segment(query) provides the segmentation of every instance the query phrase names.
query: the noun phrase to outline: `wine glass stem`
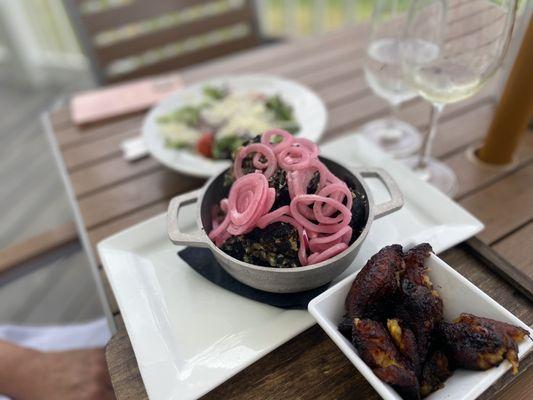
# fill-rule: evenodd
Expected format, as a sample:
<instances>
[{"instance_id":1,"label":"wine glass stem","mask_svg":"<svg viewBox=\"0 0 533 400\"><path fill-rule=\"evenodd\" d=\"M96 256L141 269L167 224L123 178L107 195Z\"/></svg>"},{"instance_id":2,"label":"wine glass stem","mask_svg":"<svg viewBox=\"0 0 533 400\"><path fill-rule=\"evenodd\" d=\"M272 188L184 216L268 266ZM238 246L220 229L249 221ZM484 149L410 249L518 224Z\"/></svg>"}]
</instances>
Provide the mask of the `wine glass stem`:
<instances>
[{"instance_id":1,"label":"wine glass stem","mask_svg":"<svg viewBox=\"0 0 533 400\"><path fill-rule=\"evenodd\" d=\"M435 135L436 135L438 124L438 120L443 109L444 105L436 103L432 103L431 113L430 118L430 127L427 134L425 135L420 153L418 162L415 167L416 170L424 170L427 168L429 159L431 155L432 147Z\"/></svg>"},{"instance_id":2,"label":"wine glass stem","mask_svg":"<svg viewBox=\"0 0 533 400\"><path fill-rule=\"evenodd\" d=\"M390 102L390 112L388 120L389 120L391 124L392 124L394 120L396 120L398 115L399 109L399 103L397 102Z\"/></svg>"}]
</instances>

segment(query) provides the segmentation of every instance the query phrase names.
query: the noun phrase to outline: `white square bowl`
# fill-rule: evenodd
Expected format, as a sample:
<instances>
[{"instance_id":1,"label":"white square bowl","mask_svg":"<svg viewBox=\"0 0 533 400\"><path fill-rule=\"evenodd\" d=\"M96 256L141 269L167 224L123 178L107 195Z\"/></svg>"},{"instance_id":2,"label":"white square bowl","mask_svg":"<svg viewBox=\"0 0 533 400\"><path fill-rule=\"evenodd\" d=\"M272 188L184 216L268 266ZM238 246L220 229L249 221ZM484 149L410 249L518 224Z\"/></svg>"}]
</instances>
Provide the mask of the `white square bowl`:
<instances>
[{"instance_id":1,"label":"white square bowl","mask_svg":"<svg viewBox=\"0 0 533 400\"><path fill-rule=\"evenodd\" d=\"M442 298L444 306L444 318L449 321L454 319L464 312L505 322L527 329L532 335L533 331L529 327L479 289L464 277L435 255L431 255L426 262L431 280ZM357 273L354 273L312 300L309 305L309 311L320 325L346 356L384 399L401 400L397 392L389 385L379 379L359 356L352 343L348 340L338 331L337 326L345 312L344 303L346 296ZM444 387L428 396L427 400L455 400L462 399L466 400L475 399L501 377L511 366L509 362L505 361L497 367L486 371L456 370L446 382ZM527 339L519 345L519 359L523 358L533 348L532 340Z\"/></svg>"}]
</instances>

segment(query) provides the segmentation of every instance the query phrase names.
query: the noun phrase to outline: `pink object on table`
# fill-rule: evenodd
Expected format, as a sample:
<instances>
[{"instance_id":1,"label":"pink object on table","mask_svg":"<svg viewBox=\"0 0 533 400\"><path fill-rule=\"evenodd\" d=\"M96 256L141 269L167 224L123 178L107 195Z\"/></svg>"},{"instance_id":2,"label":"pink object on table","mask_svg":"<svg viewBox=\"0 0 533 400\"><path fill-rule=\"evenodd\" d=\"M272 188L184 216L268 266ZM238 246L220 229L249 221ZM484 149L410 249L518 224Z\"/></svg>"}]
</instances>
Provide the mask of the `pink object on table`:
<instances>
[{"instance_id":1,"label":"pink object on table","mask_svg":"<svg viewBox=\"0 0 533 400\"><path fill-rule=\"evenodd\" d=\"M180 76L176 74L160 77L140 80L123 84L114 85L107 88L92 90L75 95L71 100L70 107L72 118L76 124L81 125L100 121L141 111L149 108L173 92L183 87L183 82Z\"/></svg>"}]
</instances>

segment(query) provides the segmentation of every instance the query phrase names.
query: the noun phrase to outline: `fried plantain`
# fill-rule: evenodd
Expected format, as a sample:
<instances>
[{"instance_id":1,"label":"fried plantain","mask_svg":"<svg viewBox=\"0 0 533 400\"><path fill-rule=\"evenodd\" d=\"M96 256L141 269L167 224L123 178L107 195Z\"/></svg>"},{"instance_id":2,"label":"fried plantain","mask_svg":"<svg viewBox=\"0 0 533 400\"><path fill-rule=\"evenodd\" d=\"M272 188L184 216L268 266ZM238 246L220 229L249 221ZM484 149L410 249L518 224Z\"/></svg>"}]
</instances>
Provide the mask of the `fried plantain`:
<instances>
[{"instance_id":1,"label":"fried plantain","mask_svg":"<svg viewBox=\"0 0 533 400\"><path fill-rule=\"evenodd\" d=\"M431 352L428 357L423 366L420 377L420 391L421 397L425 397L444 386L444 383L452 374L449 364L448 359L444 353L438 350Z\"/></svg>"},{"instance_id":2,"label":"fried plantain","mask_svg":"<svg viewBox=\"0 0 533 400\"><path fill-rule=\"evenodd\" d=\"M355 318L353 330L353 344L358 350L362 359L373 369L373 371L379 378L395 387L402 396L407 399L419 399L419 384L415 373L407 364L399 351L395 346L392 339L383 325L379 322L372 320Z\"/></svg>"},{"instance_id":3,"label":"fried plantain","mask_svg":"<svg viewBox=\"0 0 533 400\"><path fill-rule=\"evenodd\" d=\"M422 243L410 249L404 254L403 258L405 266L404 271L403 278L408 280L417 285L424 286L430 289L434 288L427 273L428 269L425 265L425 261L433 251L432 247L427 243Z\"/></svg>"},{"instance_id":4,"label":"fried plantain","mask_svg":"<svg viewBox=\"0 0 533 400\"><path fill-rule=\"evenodd\" d=\"M471 325L480 325L495 331L504 336L516 342L520 342L524 340L528 335L529 337L529 332L523 328L499 321L487 318L481 317L466 313L462 313L454 322L465 323Z\"/></svg>"},{"instance_id":5,"label":"fried plantain","mask_svg":"<svg viewBox=\"0 0 533 400\"><path fill-rule=\"evenodd\" d=\"M348 316L352 318L368 318L380 320L383 318L383 314L391 311L393 303L399 289L399 271L403 269L402 248L400 245L391 245L384 248L374 255L370 259L356 277L346 298L345 305Z\"/></svg>"},{"instance_id":6,"label":"fried plantain","mask_svg":"<svg viewBox=\"0 0 533 400\"><path fill-rule=\"evenodd\" d=\"M431 245L423 243L403 253L400 245L392 245L384 248L370 259L354 280L345 301L346 314L339 325L339 329L345 337L349 338L351 333L353 343L362 358L379 378L393 386L405 400L425 397L442 387L454 368L461 367L469 369L485 370L498 365L505 359L509 360L516 374L518 367L518 343L530 335L527 330L503 322L464 313L452 323L443 321L443 301L432 285L425 262L432 252Z\"/></svg>"},{"instance_id":7,"label":"fried plantain","mask_svg":"<svg viewBox=\"0 0 533 400\"><path fill-rule=\"evenodd\" d=\"M420 368L420 361L418 351L418 346L413 332L398 319L387 319L387 328L396 346L414 372L418 375Z\"/></svg>"},{"instance_id":8,"label":"fried plantain","mask_svg":"<svg viewBox=\"0 0 533 400\"><path fill-rule=\"evenodd\" d=\"M512 325L486 318L478 317L471 314L462 314L454 323L441 322L439 326L439 333L446 348L455 363L462 368L485 370L498 365L506 359L512 364L514 374L518 373L518 342L523 341L528 334L526 330Z\"/></svg>"},{"instance_id":9,"label":"fried plantain","mask_svg":"<svg viewBox=\"0 0 533 400\"><path fill-rule=\"evenodd\" d=\"M402 300L398 305L396 311L397 315L415 335L417 343L418 355L420 361L425 360L432 341L432 336L434 328L443 317L443 307L442 300L436 291L430 289L425 286L419 286L408 280L404 279L401 286Z\"/></svg>"}]
</instances>

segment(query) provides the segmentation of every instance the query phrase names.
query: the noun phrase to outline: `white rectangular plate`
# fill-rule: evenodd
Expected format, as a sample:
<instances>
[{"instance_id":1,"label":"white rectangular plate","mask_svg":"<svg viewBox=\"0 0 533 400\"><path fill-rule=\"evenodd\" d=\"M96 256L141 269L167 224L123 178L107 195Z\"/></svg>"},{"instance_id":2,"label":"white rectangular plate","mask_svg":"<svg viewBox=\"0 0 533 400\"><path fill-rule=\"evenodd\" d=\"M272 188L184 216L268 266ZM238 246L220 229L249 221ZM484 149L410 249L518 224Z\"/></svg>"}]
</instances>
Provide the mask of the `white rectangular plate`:
<instances>
[{"instance_id":1,"label":"white rectangular plate","mask_svg":"<svg viewBox=\"0 0 533 400\"><path fill-rule=\"evenodd\" d=\"M246 299L218 287L200 276L175 255L181 248L172 245L166 236L166 216L162 214L115 235L99 243L98 250L124 319L147 391L151 399L190 399L200 397L286 341L313 325L313 320L307 311L279 309ZM367 259L384 245L395 243L406 245L428 240L438 253L472 236L483 228L481 223L453 201L416 177L412 172L380 151L359 135L351 135L322 146L322 153L347 164L383 167L395 178L404 194L405 202L403 209L374 223L354 263L336 282L362 267ZM368 181L377 201L387 198L385 191L378 182ZM195 212L182 214L189 217L188 227L192 229Z\"/></svg>"},{"instance_id":2,"label":"white rectangular plate","mask_svg":"<svg viewBox=\"0 0 533 400\"><path fill-rule=\"evenodd\" d=\"M429 275L435 287L440 293L444 306L444 318L449 321L453 320L463 312L498 320L522 327L527 330L533 335L533 331L525 324L479 289L438 257L433 255L428 260L426 265L430 268ZM352 344L337 330L337 326L345 312L344 307L345 298L357 273L355 273L312 300L309 305L309 311L325 331L361 373L385 400L402 400L396 391L379 379L359 356ZM433 393L425 399L432 400L459 399L466 400L472 400L479 396L512 366L505 360L499 367L484 371L457 370L445 383L444 388ZM533 347L532 340L526 339L519 347L519 358L522 359Z\"/></svg>"}]
</instances>

